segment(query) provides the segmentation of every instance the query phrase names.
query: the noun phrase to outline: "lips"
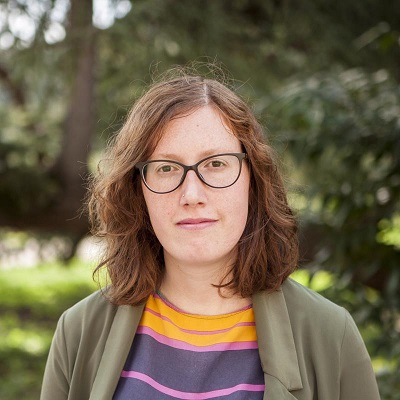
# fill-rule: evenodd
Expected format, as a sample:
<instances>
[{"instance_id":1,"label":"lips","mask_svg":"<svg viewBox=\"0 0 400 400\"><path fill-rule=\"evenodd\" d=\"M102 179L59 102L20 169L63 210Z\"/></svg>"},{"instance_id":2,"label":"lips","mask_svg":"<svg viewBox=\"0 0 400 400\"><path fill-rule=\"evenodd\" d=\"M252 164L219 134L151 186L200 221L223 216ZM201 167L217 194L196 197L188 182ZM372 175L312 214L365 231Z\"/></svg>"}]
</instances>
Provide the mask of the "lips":
<instances>
[{"instance_id":1,"label":"lips","mask_svg":"<svg viewBox=\"0 0 400 400\"><path fill-rule=\"evenodd\" d=\"M203 229L204 229L213 225L218 221L214 219L204 218L187 218L189 219L184 219L178 222L177 225L181 228L190 230Z\"/></svg>"}]
</instances>

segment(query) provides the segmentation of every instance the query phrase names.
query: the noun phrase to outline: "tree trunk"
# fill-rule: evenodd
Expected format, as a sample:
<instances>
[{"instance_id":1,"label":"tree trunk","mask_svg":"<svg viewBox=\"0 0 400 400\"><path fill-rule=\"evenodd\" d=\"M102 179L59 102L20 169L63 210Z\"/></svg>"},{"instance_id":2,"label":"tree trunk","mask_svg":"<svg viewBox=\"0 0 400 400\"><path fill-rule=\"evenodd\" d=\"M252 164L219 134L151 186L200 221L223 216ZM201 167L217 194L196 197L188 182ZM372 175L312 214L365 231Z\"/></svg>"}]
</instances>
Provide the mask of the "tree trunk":
<instances>
[{"instance_id":1,"label":"tree trunk","mask_svg":"<svg viewBox=\"0 0 400 400\"><path fill-rule=\"evenodd\" d=\"M55 167L55 175L62 186L62 197L57 209L70 218L74 218L81 206L85 191L84 181L88 173L87 164L94 127L94 91L95 79L94 75L95 59L95 31L92 25L92 16L93 8L91 0L71 0L70 20L67 40L70 42L73 65L73 79L68 111L65 119L62 150Z\"/></svg>"}]
</instances>

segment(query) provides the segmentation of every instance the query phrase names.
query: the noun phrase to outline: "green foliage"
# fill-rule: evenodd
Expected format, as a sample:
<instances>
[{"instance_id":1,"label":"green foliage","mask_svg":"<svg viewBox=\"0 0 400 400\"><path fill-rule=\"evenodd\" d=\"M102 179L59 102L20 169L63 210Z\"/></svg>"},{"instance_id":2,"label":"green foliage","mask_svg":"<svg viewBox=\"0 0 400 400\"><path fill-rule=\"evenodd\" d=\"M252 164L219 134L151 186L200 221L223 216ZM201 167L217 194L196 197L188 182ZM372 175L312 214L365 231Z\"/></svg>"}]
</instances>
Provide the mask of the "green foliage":
<instances>
[{"instance_id":1,"label":"green foliage","mask_svg":"<svg viewBox=\"0 0 400 400\"><path fill-rule=\"evenodd\" d=\"M385 369L381 369L380 376L383 399L396 399L393 390L400 380L399 312L400 306L400 238L399 231L400 195L400 87L384 69L372 74L355 69L317 74L310 78L296 80L285 85L273 96L258 106L267 108L275 117L271 124L275 136L286 139L289 160L296 166L299 185L293 197L295 203L301 210L303 231L308 232L318 229L318 250L304 261L304 265L312 271L325 268L338 274L338 280L324 294L351 311L358 323L376 334L366 335L368 346L373 356L386 361ZM371 293L358 281L378 290L371 298Z\"/></svg>"},{"instance_id":2,"label":"green foliage","mask_svg":"<svg viewBox=\"0 0 400 400\"><path fill-rule=\"evenodd\" d=\"M9 400L22 398L28 400L38 399L44 367L52 336L58 319L63 311L96 289L95 285L90 279L91 274L89 266L83 266L77 261L70 268L60 265L50 265L29 269L14 269L0 272L0 398Z\"/></svg>"},{"instance_id":3,"label":"green foliage","mask_svg":"<svg viewBox=\"0 0 400 400\"><path fill-rule=\"evenodd\" d=\"M400 261L400 254L387 238L394 238L396 216L400 208L400 88L384 70L369 74L359 70L350 70L341 72L325 73L291 83L281 88L278 95L274 97L268 110L274 114L273 129L275 134L286 139L291 157L295 165L301 168L306 186L305 197L315 206L307 207L309 217L323 226L331 243L326 243L328 265L341 266L343 270L357 271L364 280L372 279L380 268L396 271ZM395 294L399 292L397 286L392 288ZM374 255L375 262L370 258L371 251Z\"/></svg>"},{"instance_id":4,"label":"green foliage","mask_svg":"<svg viewBox=\"0 0 400 400\"><path fill-rule=\"evenodd\" d=\"M23 215L32 213L32 208L36 211L46 208L51 203L54 196L58 191L58 184L48 173L53 164L60 147L59 139L60 135L59 119L62 111L56 104L48 104L47 109L43 109L43 104L37 104L40 98L36 97L33 101L24 107L20 104L16 106L5 105L0 101L0 210L10 215ZM28 86L31 91L40 92L36 77Z\"/></svg>"}]
</instances>

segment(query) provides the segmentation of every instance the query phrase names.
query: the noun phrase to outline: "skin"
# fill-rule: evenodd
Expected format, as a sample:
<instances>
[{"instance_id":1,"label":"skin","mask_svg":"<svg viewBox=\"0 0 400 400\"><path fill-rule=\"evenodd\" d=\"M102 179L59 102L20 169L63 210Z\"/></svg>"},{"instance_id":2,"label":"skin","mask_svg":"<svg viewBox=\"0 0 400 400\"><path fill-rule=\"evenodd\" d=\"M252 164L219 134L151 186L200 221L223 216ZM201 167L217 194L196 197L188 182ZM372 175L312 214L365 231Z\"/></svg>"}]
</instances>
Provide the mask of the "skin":
<instances>
[{"instance_id":1,"label":"skin","mask_svg":"<svg viewBox=\"0 0 400 400\"><path fill-rule=\"evenodd\" d=\"M162 293L176 306L188 312L209 315L220 314L235 311L249 303L249 299L244 299L223 291L221 296L212 284L218 284L227 268L236 257L237 244L243 232L247 221L250 178L247 162L243 161L241 174L237 182L228 188L218 189L209 187L199 180L194 171L189 171L183 184L173 192L165 194L157 194L150 191L142 184L143 191L151 222L156 235L164 249L165 274L161 289ZM188 115L174 119L166 127L165 132L149 159L166 159L179 161L190 166L208 155L231 152L242 152L241 144L225 124L218 112L209 106L205 106Z\"/></svg>"}]
</instances>

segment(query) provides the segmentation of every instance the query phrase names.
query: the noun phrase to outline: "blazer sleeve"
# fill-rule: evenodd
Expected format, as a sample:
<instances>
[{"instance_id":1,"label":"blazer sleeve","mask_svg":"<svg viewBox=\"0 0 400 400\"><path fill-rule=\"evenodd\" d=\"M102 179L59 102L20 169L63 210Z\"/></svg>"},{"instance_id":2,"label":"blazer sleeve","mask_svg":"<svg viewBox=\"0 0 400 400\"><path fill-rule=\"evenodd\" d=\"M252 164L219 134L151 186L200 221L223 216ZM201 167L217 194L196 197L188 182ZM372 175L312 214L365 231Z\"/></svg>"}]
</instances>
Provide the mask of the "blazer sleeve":
<instances>
[{"instance_id":1,"label":"blazer sleeve","mask_svg":"<svg viewBox=\"0 0 400 400\"><path fill-rule=\"evenodd\" d=\"M342 343L340 357L340 365L341 369L340 380L340 400L380 400L376 379L372 367L369 355L362 338L354 321L346 310L346 315L345 328Z\"/></svg>"},{"instance_id":2,"label":"blazer sleeve","mask_svg":"<svg viewBox=\"0 0 400 400\"><path fill-rule=\"evenodd\" d=\"M69 388L68 367L68 358L64 327L65 325L65 312L60 318L53 338L46 365L41 391L40 400L64 400L68 399Z\"/></svg>"}]
</instances>

